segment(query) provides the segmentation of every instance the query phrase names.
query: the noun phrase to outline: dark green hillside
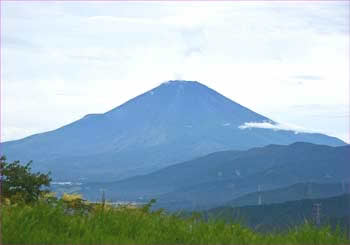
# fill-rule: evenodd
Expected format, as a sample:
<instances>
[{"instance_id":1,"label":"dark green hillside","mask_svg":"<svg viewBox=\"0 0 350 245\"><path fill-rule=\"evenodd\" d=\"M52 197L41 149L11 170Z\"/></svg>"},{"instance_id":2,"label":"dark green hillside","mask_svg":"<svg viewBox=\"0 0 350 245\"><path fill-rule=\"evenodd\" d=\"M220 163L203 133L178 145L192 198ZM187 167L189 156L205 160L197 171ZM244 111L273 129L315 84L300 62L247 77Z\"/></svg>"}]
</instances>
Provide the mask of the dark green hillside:
<instances>
[{"instance_id":1,"label":"dark green hillside","mask_svg":"<svg viewBox=\"0 0 350 245\"><path fill-rule=\"evenodd\" d=\"M123 200L134 201L154 198L158 199L157 206L173 210L182 209L195 209L202 208L206 209L221 205L241 196L257 191L260 184L263 191L267 191L290 186L299 183L315 182L320 183L338 183L343 180L347 180L350 172L350 166L347 159L350 154L350 146L333 147L300 142L286 146L278 145L271 145L259 148L255 148L245 151L228 151L215 153L193 160L171 166L147 175L139 176L116 182L100 184L87 184L79 187L82 193L91 200L95 200L101 197L101 190L105 191L107 197L113 200ZM305 190L296 190L295 199L305 198ZM333 194L331 189L325 196L338 195L340 186ZM291 200L282 193L280 197L275 197L282 201Z\"/></svg>"},{"instance_id":2,"label":"dark green hillside","mask_svg":"<svg viewBox=\"0 0 350 245\"><path fill-rule=\"evenodd\" d=\"M282 230L296 225L303 224L307 220L312 222L313 204L317 203L321 203L320 215L321 213L321 225L331 224L334 228L338 223L344 228L349 229L350 213L350 194L346 194L338 196L320 199L306 199L294 201L289 201L284 203L241 207L220 207L203 212L205 217L223 220L230 222L234 220L240 219L247 225L255 229L268 231L274 229Z\"/></svg>"},{"instance_id":3,"label":"dark green hillside","mask_svg":"<svg viewBox=\"0 0 350 245\"><path fill-rule=\"evenodd\" d=\"M267 191L255 192L244 195L233 200L228 202L227 205L232 207L254 205L258 204L259 195L261 196L261 200L263 204L281 203L283 202L310 198L310 199L330 197L340 195L344 193L349 187L349 183L332 183L327 184L311 183L299 183L284 188L280 188L272 190Z\"/></svg>"}]
</instances>

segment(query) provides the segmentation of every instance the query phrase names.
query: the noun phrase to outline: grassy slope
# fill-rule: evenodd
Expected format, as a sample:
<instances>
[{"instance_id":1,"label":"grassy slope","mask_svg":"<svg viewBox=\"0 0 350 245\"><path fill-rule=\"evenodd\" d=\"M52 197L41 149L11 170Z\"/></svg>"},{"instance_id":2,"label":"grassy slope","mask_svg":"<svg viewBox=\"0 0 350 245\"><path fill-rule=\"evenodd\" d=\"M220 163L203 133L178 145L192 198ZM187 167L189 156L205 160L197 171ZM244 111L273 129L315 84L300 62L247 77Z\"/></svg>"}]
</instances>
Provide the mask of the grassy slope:
<instances>
[{"instance_id":1,"label":"grassy slope","mask_svg":"<svg viewBox=\"0 0 350 245\"><path fill-rule=\"evenodd\" d=\"M317 229L309 224L293 229L288 232L275 234L259 234L238 224L226 224L222 222L204 222L194 218L186 219L173 215L165 215L159 212L148 213L138 209L112 209L85 214L65 214L64 209L60 206L53 207L46 204L39 204L35 206L1 206L2 226L2 244L349 244L349 242L341 232L333 232L328 228Z\"/></svg>"}]
</instances>

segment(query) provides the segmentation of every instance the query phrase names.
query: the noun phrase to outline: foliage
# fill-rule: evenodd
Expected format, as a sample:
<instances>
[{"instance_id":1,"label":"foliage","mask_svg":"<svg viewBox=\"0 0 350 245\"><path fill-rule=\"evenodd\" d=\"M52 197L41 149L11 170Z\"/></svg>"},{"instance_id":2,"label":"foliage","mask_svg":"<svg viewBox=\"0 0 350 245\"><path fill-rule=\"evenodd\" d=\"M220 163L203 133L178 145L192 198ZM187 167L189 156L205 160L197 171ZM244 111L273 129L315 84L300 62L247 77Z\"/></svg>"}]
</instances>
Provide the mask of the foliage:
<instances>
[{"instance_id":1,"label":"foliage","mask_svg":"<svg viewBox=\"0 0 350 245\"><path fill-rule=\"evenodd\" d=\"M148 213L150 211L151 207L155 202L156 204L156 199L152 199L148 202L150 203L145 204L142 209L144 212Z\"/></svg>"},{"instance_id":2,"label":"foliage","mask_svg":"<svg viewBox=\"0 0 350 245\"><path fill-rule=\"evenodd\" d=\"M40 202L53 203L57 202L57 200L56 193L52 192L45 192L41 194L39 200Z\"/></svg>"},{"instance_id":3,"label":"foliage","mask_svg":"<svg viewBox=\"0 0 350 245\"><path fill-rule=\"evenodd\" d=\"M227 224L217 221L206 221L189 218L181 218L175 215L165 215L159 212L145 212L143 208L129 209L123 207L93 210L86 214L79 212L68 215L63 202L58 201L55 206L44 202L39 202L35 204L19 206L1 206L3 244L349 244L349 240L345 237L345 233L332 231L327 227L318 228L307 223L283 233L258 233L239 224Z\"/></svg>"},{"instance_id":4,"label":"foliage","mask_svg":"<svg viewBox=\"0 0 350 245\"><path fill-rule=\"evenodd\" d=\"M86 201L84 200L83 199L82 195L78 194L68 194L64 193L62 196L60 201L63 203L66 208L66 212L71 213L77 212L78 211L85 212L89 211L90 207Z\"/></svg>"},{"instance_id":5,"label":"foliage","mask_svg":"<svg viewBox=\"0 0 350 245\"><path fill-rule=\"evenodd\" d=\"M43 187L50 187L51 178L49 177L50 173L46 174L38 173L31 173L31 161L24 165L21 165L19 161L15 161L11 163L6 163L6 159L3 155L0 159L1 178L2 198L7 198L16 203L21 202L30 203L38 200L40 196L48 192L48 190L44 190Z\"/></svg>"}]
</instances>

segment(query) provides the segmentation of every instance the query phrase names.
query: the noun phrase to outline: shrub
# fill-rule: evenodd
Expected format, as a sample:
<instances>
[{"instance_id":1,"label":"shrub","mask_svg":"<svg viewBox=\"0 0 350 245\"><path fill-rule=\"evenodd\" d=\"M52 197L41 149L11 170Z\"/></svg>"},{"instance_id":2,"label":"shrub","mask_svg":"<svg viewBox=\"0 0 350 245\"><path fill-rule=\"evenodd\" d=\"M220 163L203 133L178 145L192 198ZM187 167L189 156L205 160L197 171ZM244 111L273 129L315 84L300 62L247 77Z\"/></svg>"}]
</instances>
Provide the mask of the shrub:
<instances>
[{"instance_id":1,"label":"shrub","mask_svg":"<svg viewBox=\"0 0 350 245\"><path fill-rule=\"evenodd\" d=\"M43 174L39 172L35 173L31 173L31 161L24 165L21 165L19 161L15 161L11 163L7 163L4 155L0 159L0 169L1 173L0 177L2 192L1 198L7 198L11 200L11 202L21 202L28 203L33 202L38 200L40 196L48 192L48 190L42 187L50 187L51 178L49 177L50 173L46 174Z\"/></svg>"}]
</instances>

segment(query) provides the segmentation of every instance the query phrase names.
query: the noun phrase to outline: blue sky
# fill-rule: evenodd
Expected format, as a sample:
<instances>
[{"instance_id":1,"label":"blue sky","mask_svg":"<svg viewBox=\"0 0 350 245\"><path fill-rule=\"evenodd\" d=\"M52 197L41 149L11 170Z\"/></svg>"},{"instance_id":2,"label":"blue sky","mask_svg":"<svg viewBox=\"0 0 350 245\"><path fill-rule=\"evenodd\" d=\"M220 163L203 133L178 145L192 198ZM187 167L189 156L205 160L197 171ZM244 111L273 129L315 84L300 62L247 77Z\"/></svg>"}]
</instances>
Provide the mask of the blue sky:
<instances>
[{"instance_id":1,"label":"blue sky","mask_svg":"<svg viewBox=\"0 0 350 245\"><path fill-rule=\"evenodd\" d=\"M311 1L299 2L248 2L2 2L1 15L1 105L2 141L17 139L36 133L54 129L78 119L89 113L103 113L167 80L180 79L199 81L237 102L284 125L333 135L349 142L349 3L344 1L334 2Z\"/></svg>"}]
</instances>

